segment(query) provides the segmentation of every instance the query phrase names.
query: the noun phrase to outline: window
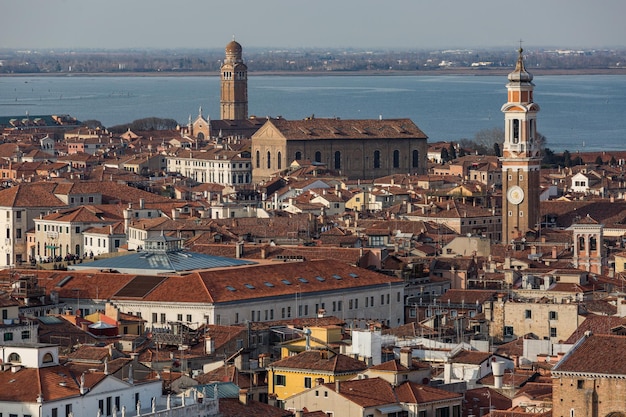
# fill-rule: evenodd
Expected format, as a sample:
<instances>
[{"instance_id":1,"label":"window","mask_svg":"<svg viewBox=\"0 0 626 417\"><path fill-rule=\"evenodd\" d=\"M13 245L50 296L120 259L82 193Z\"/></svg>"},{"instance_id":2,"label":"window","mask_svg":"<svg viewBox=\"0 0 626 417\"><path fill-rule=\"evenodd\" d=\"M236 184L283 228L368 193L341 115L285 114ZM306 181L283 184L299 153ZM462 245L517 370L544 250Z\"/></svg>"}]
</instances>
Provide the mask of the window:
<instances>
[{"instance_id":1,"label":"window","mask_svg":"<svg viewBox=\"0 0 626 417\"><path fill-rule=\"evenodd\" d=\"M399 168L400 162L399 150L394 150L393 155L393 168Z\"/></svg>"},{"instance_id":2,"label":"window","mask_svg":"<svg viewBox=\"0 0 626 417\"><path fill-rule=\"evenodd\" d=\"M558 313L555 311L549 311L549 320L558 320Z\"/></svg>"},{"instance_id":3,"label":"window","mask_svg":"<svg viewBox=\"0 0 626 417\"><path fill-rule=\"evenodd\" d=\"M257 149L256 154L256 168L260 168L260 153Z\"/></svg>"},{"instance_id":4,"label":"window","mask_svg":"<svg viewBox=\"0 0 626 417\"><path fill-rule=\"evenodd\" d=\"M553 327L551 327L550 330L550 337L553 338L557 337L557 328Z\"/></svg>"},{"instance_id":5,"label":"window","mask_svg":"<svg viewBox=\"0 0 626 417\"><path fill-rule=\"evenodd\" d=\"M51 417L58 417L58 408L53 408L51 411Z\"/></svg>"},{"instance_id":6,"label":"window","mask_svg":"<svg viewBox=\"0 0 626 417\"><path fill-rule=\"evenodd\" d=\"M320 151L316 151L315 154L315 162L321 162L321 153Z\"/></svg>"},{"instance_id":7,"label":"window","mask_svg":"<svg viewBox=\"0 0 626 417\"><path fill-rule=\"evenodd\" d=\"M267 151L267 168L270 169L271 167L271 155L269 151Z\"/></svg>"},{"instance_id":8,"label":"window","mask_svg":"<svg viewBox=\"0 0 626 417\"><path fill-rule=\"evenodd\" d=\"M177 314L177 321L182 321L183 317L183 315L181 314Z\"/></svg>"},{"instance_id":9,"label":"window","mask_svg":"<svg viewBox=\"0 0 626 417\"><path fill-rule=\"evenodd\" d=\"M312 384L312 380L311 377L305 377L304 380L304 387L307 388L311 388Z\"/></svg>"},{"instance_id":10,"label":"window","mask_svg":"<svg viewBox=\"0 0 626 417\"><path fill-rule=\"evenodd\" d=\"M165 323L166 323L166 315L165 313L161 313L160 316L160 320L162 324Z\"/></svg>"},{"instance_id":11,"label":"window","mask_svg":"<svg viewBox=\"0 0 626 417\"><path fill-rule=\"evenodd\" d=\"M504 329L504 335L507 336L513 336L514 334L514 330L513 326L505 326Z\"/></svg>"},{"instance_id":12,"label":"window","mask_svg":"<svg viewBox=\"0 0 626 417\"><path fill-rule=\"evenodd\" d=\"M30 339L30 332L29 330L25 330L21 332L21 336L22 340L29 339Z\"/></svg>"},{"instance_id":13,"label":"window","mask_svg":"<svg viewBox=\"0 0 626 417\"><path fill-rule=\"evenodd\" d=\"M532 310L525 310L525 311L524 315L525 319L532 319Z\"/></svg>"},{"instance_id":14,"label":"window","mask_svg":"<svg viewBox=\"0 0 626 417\"><path fill-rule=\"evenodd\" d=\"M373 167L374 169L380 168L380 151L376 150L375 152L374 150Z\"/></svg>"},{"instance_id":15,"label":"window","mask_svg":"<svg viewBox=\"0 0 626 417\"><path fill-rule=\"evenodd\" d=\"M413 160L411 164L413 167L414 168L419 168L419 160L420 155L419 151L413 151L413 157L410 159L414 159Z\"/></svg>"},{"instance_id":16,"label":"window","mask_svg":"<svg viewBox=\"0 0 626 417\"><path fill-rule=\"evenodd\" d=\"M284 375L275 374L275 385L280 386L286 386L286 376Z\"/></svg>"},{"instance_id":17,"label":"window","mask_svg":"<svg viewBox=\"0 0 626 417\"><path fill-rule=\"evenodd\" d=\"M336 151L334 154L334 169L337 170L341 169L341 153L340 151Z\"/></svg>"},{"instance_id":18,"label":"window","mask_svg":"<svg viewBox=\"0 0 626 417\"><path fill-rule=\"evenodd\" d=\"M449 407L440 407L442 408L437 408L435 411L435 417L450 417L450 411Z\"/></svg>"},{"instance_id":19,"label":"window","mask_svg":"<svg viewBox=\"0 0 626 417\"><path fill-rule=\"evenodd\" d=\"M4 341L12 341L13 339L13 334L11 333L5 333L4 336Z\"/></svg>"},{"instance_id":20,"label":"window","mask_svg":"<svg viewBox=\"0 0 626 417\"><path fill-rule=\"evenodd\" d=\"M577 380L577 388L579 389L583 389L584 387L584 380L579 380L581 379Z\"/></svg>"},{"instance_id":21,"label":"window","mask_svg":"<svg viewBox=\"0 0 626 417\"><path fill-rule=\"evenodd\" d=\"M66 404L65 407L65 417L69 417L72 412L72 404Z\"/></svg>"},{"instance_id":22,"label":"window","mask_svg":"<svg viewBox=\"0 0 626 417\"><path fill-rule=\"evenodd\" d=\"M277 168L278 170L282 169L282 155L280 151L277 154Z\"/></svg>"},{"instance_id":23,"label":"window","mask_svg":"<svg viewBox=\"0 0 626 417\"><path fill-rule=\"evenodd\" d=\"M295 160L300 160L302 159L302 155L300 151L297 151L295 154Z\"/></svg>"},{"instance_id":24,"label":"window","mask_svg":"<svg viewBox=\"0 0 626 417\"><path fill-rule=\"evenodd\" d=\"M152 323L156 323L158 320L158 314L156 313L152 313Z\"/></svg>"},{"instance_id":25,"label":"window","mask_svg":"<svg viewBox=\"0 0 626 417\"><path fill-rule=\"evenodd\" d=\"M191 314L187 314L186 319L187 322L192 322L192 316Z\"/></svg>"}]
</instances>

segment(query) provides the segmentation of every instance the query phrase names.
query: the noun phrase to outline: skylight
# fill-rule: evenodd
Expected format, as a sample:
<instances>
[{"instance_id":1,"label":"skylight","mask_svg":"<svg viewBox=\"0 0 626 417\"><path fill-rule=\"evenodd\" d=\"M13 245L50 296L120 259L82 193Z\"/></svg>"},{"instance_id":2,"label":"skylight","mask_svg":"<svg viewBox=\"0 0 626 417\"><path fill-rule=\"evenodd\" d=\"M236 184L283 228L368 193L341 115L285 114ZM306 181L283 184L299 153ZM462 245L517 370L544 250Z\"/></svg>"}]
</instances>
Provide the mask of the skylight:
<instances>
[{"instance_id":1,"label":"skylight","mask_svg":"<svg viewBox=\"0 0 626 417\"><path fill-rule=\"evenodd\" d=\"M349 275L353 278L358 278L358 274L354 273L350 273Z\"/></svg>"},{"instance_id":2,"label":"skylight","mask_svg":"<svg viewBox=\"0 0 626 417\"><path fill-rule=\"evenodd\" d=\"M286 285L291 285L291 282L286 279L284 279L280 281L282 282L282 283Z\"/></svg>"},{"instance_id":3,"label":"skylight","mask_svg":"<svg viewBox=\"0 0 626 417\"><path fill-rule=\"evenodd\" d=\"M255 287L251 284L247 284L249 283L243 285L245 286L245 287L249 289L255 289Z\"/></svg>"},{"instance_id":4,"label":"skylight","mask_svg":"<svg viewBox=\"0 0 626 417\"><path fill-rule=\"evenodd\" d=\"M265 282L264 285L268 287L274 287L274 284L273 284L269 282Z\"/></svg>"},{"instance_id":5,"label":"skylight","mask_svg":"<svg viewBox=\"0 0 626 417\"><path fill-rule=\"evenodd\" d=\"M227 288L228 290L233 292L237 290L233 287L231 286L226 286L226 290Z\"/></svg>"},{"instance_id":6,"label":"skylight","mask_svg":"<svg viewBox=\"0 0 626 417\"><path fill-rule=\"evenodd\" d=\"M326 279L320 276L316 276L315 278L319 281L322 282L326 281L324 280Z\"/></svg>"},{"instance_id":7,"label":"skylight","mask_svg":"<svg viewBox=\"0 0 626 417\"><path fill-rule=\"evenodd\" d=\"M300 277L299 276L298 280L303 283L307 283L309 282L306 278Z\"/></svg>"},{"instance_id":8,"label":"skylight","mask_svg":"<svg viewBox=\"0 0 626 417\"><path fill-rule=\"evenodd\" d=\"M332 277L337 280L341 280L342 278L342 277L336 274L335 273Z\"/></svg>"}]
</instances>

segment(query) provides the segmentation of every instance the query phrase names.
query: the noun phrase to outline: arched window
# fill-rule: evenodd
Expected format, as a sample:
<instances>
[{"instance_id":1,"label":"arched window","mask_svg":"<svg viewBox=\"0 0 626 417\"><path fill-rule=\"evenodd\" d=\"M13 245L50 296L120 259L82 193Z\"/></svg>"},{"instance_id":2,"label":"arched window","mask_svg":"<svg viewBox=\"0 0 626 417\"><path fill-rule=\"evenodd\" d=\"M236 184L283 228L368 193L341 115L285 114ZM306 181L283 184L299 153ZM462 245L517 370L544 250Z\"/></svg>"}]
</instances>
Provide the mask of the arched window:
<instances>
[{"instance_id":1,"label":"arched window","mask_svg":"<svg viewBox=\"0 0 626 417\"><path fill-rule=\"evenodd\" d=\"M299 151L298 150L295 154L295 160L299 160L298 161L302 159L302 153Z\"/></svg>"},{"instance_id":2,"label":"arched window","mask_svg":"<svg viewBox=\"0 0 626 417\"><path fill-rule=\"evenodd\" d=\"M596 238L592 236L589 240L590 246L590 251L594 251L597 250L597 242Z\"/></svg>"},{"instance_id":3,"label":"arched window","mask_svg":"<svg viewBox=\"0 0 626 417\"><path fill-rule=\"evenodd\" d=\"M315 162L321 162L321 153L320 151L316 151L315 154Z\"/></svg>"},{"instance_id":4,"label":"arched window","mask_svg":"<svg viewBox=\"0 0 626 417\"><path fill-rule=\"evenodd\" d=\"M271 156L270 151L267 151L267 168L270 169L271 169Z\"/></svg>"},{"instance_id":5,"label":"arched window","mask_svg":"<svg viewBox=\"0 0 626 417\"><path fill-rule=\"evenodd\" d=\"M21 363L21 359L20 355L14 352L10 354L8 358L8 361L12 363Z\"/></svg>"},{"instance_id":6,"label":"arched window","mask_svg":"<svg viewBox=\"0 0 626 417\"><path fill-rule=\"evenodd\" d=\"M256 168L260 168L260 153L257 149L256 154Z\"/></svg>"},{"instance_id":7,"label":"arched window","mask_svg":"<svg viewBox=\"0 0 626 417\"><path fill-rule=\"evenodd\" d=\"M585 242L585 238L581 236L580 238L579 236L579 249L580 251L585 250L586 247Z\"/></svg>"},{"instance_id":8,"label":"arched window","mask_svg":"<svg viewBox=\"0 0 626 417\"><path fill-rule=\"evenodd\" d=\"M374 150L373 167L374 169L380 168L380 151L376 150L375 152Z\"/></svg>"},{"instance_id":9,"label":"arched window","mask_svg":"<svg viewBox=\"0 0 626 417\"><path fill-rule=\"evenodd\" d=\"M54 359L51 353L47 353L43 356L42 361L44 363L50 363L54 361Z\"/></svg>"},{"instance_id":10,"label":"arched window","mask_svg":"<svg viewBox=\"0 0 626 417\"><path fill-rule=\"evenodd\" d=\"M413 150L412 153L412 167L414 168L418 168L419 166L419 151L417 150Z\"/></svg>"},{"instance_id":11,"label":"arched window","mask_svg":"<svg viewBox=\"0 0 626 417\"><path fill-rule=\"evenodd\" d=\"M512 142L515 144L519 143L520 138L519 135L520 122L518 119L514 119L513 122Z\"/></svg>"},{"instance_id":12,"label":"arched window","mask_svg":"<svg viewBox=\"0 0 626 417\"><path fill-rule=\"evenodd\" d=\"M341 169L341 153L340 151L336 151L334 155L334 169L338 170Z\"/></svg>"},{"instance_id":13,"label":"arched window","mask_svg":"<svg viewBox=\"0 0 626 417\"><path fill-rule=\"evenodd\" d=\"M399 168L400 164L400 155L399 150L394 150L393 155L393 167L395 168Z\"/></svg>"},{"instance_id":14,"label":"arched window","mask_svg":"<svg viewBox=\"0 0 626 417\"><path fill-rule=\"evenodd\" d=\"M280 151L277 154L277 168L278 170L282 169L282 155Z\"/></svg>"}]
</instances>

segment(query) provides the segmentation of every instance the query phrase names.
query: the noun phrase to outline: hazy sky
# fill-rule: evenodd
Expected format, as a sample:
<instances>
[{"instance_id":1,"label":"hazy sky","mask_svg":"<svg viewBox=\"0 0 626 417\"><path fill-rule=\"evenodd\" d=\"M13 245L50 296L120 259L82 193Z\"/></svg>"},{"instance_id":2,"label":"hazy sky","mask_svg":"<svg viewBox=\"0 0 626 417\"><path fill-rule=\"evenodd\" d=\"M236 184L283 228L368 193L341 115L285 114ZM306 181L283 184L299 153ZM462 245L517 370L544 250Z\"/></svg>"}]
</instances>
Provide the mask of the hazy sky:
<instances>
[{"instance_id":1,"label":"hazy sky","mask_svg":"<svg viewBox=\"0 0 626 417\"><path fill-rule=\"evenodd\" d=\"M451 48L515 47L522 38L524 48L558 47L567 48L621 47L626 45L626 0L472 0L308 0L240 0L236 1L220 0L1 0L0 47L11 48L222 48L234 37L245 47L277 48L318 47L351 47L363 49L428 49Z\"/></svg>"}]
</instances>

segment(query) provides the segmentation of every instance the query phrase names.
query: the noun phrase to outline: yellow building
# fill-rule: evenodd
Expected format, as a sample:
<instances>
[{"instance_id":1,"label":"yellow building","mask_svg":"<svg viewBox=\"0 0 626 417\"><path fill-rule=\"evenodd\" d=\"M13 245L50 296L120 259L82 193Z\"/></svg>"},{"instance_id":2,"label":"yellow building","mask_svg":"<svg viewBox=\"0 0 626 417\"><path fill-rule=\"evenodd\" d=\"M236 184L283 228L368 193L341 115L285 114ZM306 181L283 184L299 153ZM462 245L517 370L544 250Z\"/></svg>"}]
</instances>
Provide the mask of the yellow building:
<instances>
[{"instance_id":1,"label":"yellow building","mask_svg":"<svg viewBox=\"0 0 626 417\"><path fill-rule=\"evenodd\" d=\"M324 349L337 346L341 343L343 336L343 329L341 326L331 325L329 326L309 327L304 330L302 338L296 339L283 343L281 349L281 358L285 358L297 354L306 350L315 349Z\"/></svg>"},{"instance_id":2,"label":"yellow building","mask_svg":"<svg viewBox=\"0 0 626 417\"><path fill-rule=\"evenodd\" d=\"M296 355L287 357L271 364L268 368L268 393L276 396L277 400L282 401L289 397L322 383L332 383L336 381L343 381L351 379L367 368L366 363L342 354L338 354L330 350L306 350Z\"/></svg>"},{"instance_id":3,"label":"yellow building","mask_svg":"<svg viewBox=\"0 0 626 417\"><path fill-rule=\"evenodd\" d=\"M614 255L615 261L615 273L617 274L624 273L626 270L626 252L621 252Z\"/></svg>"}]
</instances>

